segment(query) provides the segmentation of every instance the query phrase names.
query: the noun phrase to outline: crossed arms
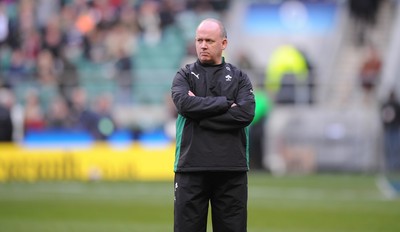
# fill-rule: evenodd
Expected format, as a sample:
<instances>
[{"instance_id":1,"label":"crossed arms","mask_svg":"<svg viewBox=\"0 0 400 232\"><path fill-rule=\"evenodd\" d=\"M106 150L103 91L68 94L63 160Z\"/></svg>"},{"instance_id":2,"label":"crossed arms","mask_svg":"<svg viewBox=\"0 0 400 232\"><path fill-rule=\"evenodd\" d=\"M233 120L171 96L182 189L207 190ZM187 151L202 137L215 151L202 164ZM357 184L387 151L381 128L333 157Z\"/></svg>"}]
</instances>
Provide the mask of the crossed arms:
<instances>
[{"instance_id":1,"label":"crossed arms","mask_svg":"<svg viewBox=\"0 0 400 232\"><path fill-rule=\"evenodd\" d=\"M246 127L252 122L254 115L255 104L250 81L246 76L239 81L238 91L235 99L229 99L225 96L208 96L204 97L196 96L190 88L188 81L183 76L178 73L173 82L172 89L172 97L179 114L198 123L200 127L201 127L213 130L225 130L240 129Z\"/></svg>"}]
</instances>

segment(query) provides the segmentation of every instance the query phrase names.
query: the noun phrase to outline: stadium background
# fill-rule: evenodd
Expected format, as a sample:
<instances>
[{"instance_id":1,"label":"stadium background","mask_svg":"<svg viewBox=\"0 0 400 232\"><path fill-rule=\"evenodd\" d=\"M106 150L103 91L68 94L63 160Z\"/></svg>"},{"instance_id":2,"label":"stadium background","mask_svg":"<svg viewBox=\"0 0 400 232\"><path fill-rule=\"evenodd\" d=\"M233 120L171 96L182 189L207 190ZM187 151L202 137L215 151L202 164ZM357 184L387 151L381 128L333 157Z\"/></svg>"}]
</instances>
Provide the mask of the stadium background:
<instances>
[{"instance_id":1,"label":"stadium background","mask_svg":"<svg viewBox=\"0 0 400 232\"><path fill-rule=\"evenodd\" d=\"M225 56L227 61L244 68L261 94L271 102L265 109L262 127L262 157L250 172L249 231L398 231L399 202L396 198L396 186L392 187L386 164L380 106L388 97L392 88L400 90L398 79L400 52L400 3L395 0L382 0L376 11L376 21L370 13L365 21L356 17L347 0L261 1L242 1L206 0L200 1L58 0L8 0L0 2L0 103L10 110L13 122L13 140L0 144L0 231L170 231L172 219L172 194L171 185L174 154L174 122L176 114L169 97L171 81L179 67L195 59L193 40L196 26L203 18L212 17L221 19L227 27L229 43ZM360 69L372 48L377 50L382 65L372 92L365 92L360 81Z\"/></svg>"}]
</instances>

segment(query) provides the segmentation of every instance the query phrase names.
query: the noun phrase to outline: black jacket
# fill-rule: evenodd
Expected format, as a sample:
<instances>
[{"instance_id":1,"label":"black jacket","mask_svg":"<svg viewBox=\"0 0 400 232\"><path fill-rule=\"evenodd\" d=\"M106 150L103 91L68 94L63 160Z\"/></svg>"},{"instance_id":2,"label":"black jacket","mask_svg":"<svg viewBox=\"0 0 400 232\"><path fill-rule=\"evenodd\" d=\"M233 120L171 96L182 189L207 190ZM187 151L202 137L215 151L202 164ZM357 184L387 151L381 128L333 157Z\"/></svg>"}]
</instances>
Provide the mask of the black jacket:
<instances>
[{"instance_id":1,"label":"black jacket","mask_svg":"<svg viewBox=\"0 0 400 232\"><path fill-rule=\"evenodd\" d=\"M0 106L0 142L8 142L12 141L13 129L11 114L9 110L1 105Z\"/></svg>"},{"instance_id":2,"label":"black jacket","mask_svg":"<svg viewBox=\"0 0 400 232\"><path fill-rule=\"evenodd\" d=\"M233 65L224 62L216 66L204 65L198 61L179 70L174 78L172 86L172 98L178 111L178 116L176 124L176 147L174 172L203 171L247 171L249 167L248 140L248 125L253 121L255 104L252 85L247 75ZM187 95L189 90L195 93L195 97ZM237 107L231 107L232 103L236 103Z\"/></svg>"}]
</instances>

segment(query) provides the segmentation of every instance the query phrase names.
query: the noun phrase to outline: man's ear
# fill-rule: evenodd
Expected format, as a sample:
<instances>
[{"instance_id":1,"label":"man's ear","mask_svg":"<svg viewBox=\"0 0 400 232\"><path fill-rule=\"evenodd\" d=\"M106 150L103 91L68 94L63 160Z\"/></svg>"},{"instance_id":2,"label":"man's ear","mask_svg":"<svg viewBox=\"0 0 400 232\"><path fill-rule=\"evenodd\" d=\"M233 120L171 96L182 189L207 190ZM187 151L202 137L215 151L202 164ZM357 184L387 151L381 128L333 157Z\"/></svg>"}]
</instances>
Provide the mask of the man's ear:
<instances>
[{"instance_id":1,"label":"man's ear","mask_svg":"<svg viewBox=\"0 0 400 232\"><path fill-rule=\"evenodd\" d=\"M224 50L227 46L228 42L227 39L224 39L222 42L222 49Z\"/></svg>"}]
</instances>

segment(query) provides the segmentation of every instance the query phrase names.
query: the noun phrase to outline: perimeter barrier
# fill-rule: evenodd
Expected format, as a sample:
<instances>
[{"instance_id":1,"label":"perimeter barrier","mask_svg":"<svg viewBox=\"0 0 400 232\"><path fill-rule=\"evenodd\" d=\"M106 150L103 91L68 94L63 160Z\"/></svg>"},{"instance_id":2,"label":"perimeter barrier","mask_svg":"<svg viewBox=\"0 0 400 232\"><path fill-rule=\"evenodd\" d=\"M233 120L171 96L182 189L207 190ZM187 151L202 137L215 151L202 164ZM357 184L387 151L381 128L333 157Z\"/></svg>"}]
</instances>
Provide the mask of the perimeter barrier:
<instances>
[{"instance_id":1,"label":"perimeter barrier","mask_svg":"<svg viewBox=\"0 0 400 232\"><path fill-rule=\"evenodd\" d=\"M0 144L0 182L17 181L27 181L31 182L40 181L90 181L103 180L107 181L158 180L170 180L173 176L174 145L169 143L161 146L148 146L138 143L134 143L123 146L115 146L105 143L96 143L89 146L82 147L62 148L44 148L42 147L34 148L12 143L8 144Z\"/></svg>"}]
</instances>

